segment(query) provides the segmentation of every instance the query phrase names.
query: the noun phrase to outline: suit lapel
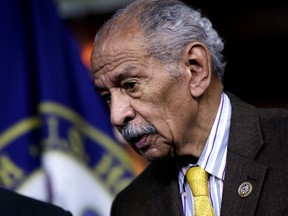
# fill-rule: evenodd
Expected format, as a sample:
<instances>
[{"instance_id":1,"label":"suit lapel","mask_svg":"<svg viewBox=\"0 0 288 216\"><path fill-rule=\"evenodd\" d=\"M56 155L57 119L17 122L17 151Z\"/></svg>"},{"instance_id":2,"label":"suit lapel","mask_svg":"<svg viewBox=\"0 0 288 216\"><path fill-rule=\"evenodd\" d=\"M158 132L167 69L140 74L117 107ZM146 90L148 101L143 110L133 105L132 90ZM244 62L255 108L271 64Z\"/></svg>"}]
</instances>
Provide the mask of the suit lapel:
<instances>
[{"instance_id":1,"label":"suit lapel","mask_svg":"<svg viewBox=\"0 0 288 216\"><path fill-rule=\"evenodd\" d=\"M267 169L267 167L258 163L257 163L250 159L245 158L239 155L230 152L228 156L227 172L225 178L221 210L221 216L244 216L254 216L264 179ZM241 197L238 192L240 185L245 182L249 182L252 186L252 190L250 194L246 197Z\"/></svg>"},{"instance_id":2,"label":"suit lapel","mask_svg":"<svg viewBox=\"0 0 288 216\"><path fill-rule=\"evenodd\" d=\"M149 200L148 201L148 206L152 206L154 207L148 209L149 214L146 215L153 216L182 216L182 209L180 201L181 200L178 194L178 184L174 184L169 186L167 185L163 188L158 188L158 189L154 191L155 195L156 196L151 196Z\"/></svg>"},{"instance_id":3,"label":"suit lapel","mask_svg":"<svg viewBox=\"0 0 288 216\"><path fill-rule=\"evenodd\" d=\"M232 95L228 94L232 104L232 112L230 132L229 138L226 169L221 210L221 216L231 216L229 215L238 216L251 216L255 214L259 197L263 183L268 167L255 161L255 158L263 146L263 142L257 110L251 106L240 102ZM249 182L252 187L252 192L246 197L241 197L238 192L239 186L244 182Z\"/></svg>"},{"instance_id":4,"label":"suit lapel","mask_svg":"<svg viewBox=\"0 0 288 216\"><path fill-rule=\"evenodd\" d=\"M157 176L155 176L156 182L162 182L159 184L157 183L155 184L150 197L148 197L147 206L151 207L147 209L149 213L146 215L153 216L182 216L182 206L180 197L179 193L178 178L178 169L175 163L171 161L167 162L169 163L164 163L164 165L161 169L157 174Z\"/></svg>"}]
</instances>

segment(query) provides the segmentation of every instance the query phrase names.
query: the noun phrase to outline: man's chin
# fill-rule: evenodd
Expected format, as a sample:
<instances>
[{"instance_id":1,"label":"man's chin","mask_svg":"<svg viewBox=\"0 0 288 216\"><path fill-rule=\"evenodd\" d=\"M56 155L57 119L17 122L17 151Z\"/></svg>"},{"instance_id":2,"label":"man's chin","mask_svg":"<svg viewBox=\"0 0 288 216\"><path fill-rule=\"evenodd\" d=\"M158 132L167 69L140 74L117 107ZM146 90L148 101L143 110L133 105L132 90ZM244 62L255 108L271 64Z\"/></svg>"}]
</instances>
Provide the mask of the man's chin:
<instances>
[{"instance_id":1,"label":"man's chin","mask_svg":"<svg viewBox=\"0 0 288 216\"><path fill-rule=\"evenodd\" d=\"M139 153L146 159L144 160L146 160L151 163L159 161L164 159L168 157L170 155L166 154L162 154L164 153L157 151L159 150L148 150L144 152Z\"/></svg>"}]
</instances>

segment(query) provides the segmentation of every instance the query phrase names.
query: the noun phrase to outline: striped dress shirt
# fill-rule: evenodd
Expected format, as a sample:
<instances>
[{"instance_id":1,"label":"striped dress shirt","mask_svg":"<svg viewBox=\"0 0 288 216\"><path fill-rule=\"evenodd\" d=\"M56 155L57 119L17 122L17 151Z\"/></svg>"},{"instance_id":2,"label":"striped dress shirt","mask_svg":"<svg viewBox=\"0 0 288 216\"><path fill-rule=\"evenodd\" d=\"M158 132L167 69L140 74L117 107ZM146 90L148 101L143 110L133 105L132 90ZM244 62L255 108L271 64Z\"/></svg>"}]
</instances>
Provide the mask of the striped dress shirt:
<instances>
[{"instance_id":1,"label":"striped dress shirt","mask_svg":"<svg viewBox=\"0 0 288 216\"><path fill-rule=\"evenodd\" d=\"M181 168L179 172L178 179L180 190L180 194L182 202L183 210L183 214L186 216L194 216L194 203L193 196L188 184L185 179L185 175L186 171L190 166L194 166L198 165L204 169L210 174L209 181L209 191L210 197L215 214L215 216L220 216L220 212L222 197L223 188L225 173L226 164L227 148L229 132L230 125L231 111L231 105L230 101L228 97L224 92L221 96L221 102L217 114L216 118L214 122L209 136L205 146L198 160L197 164L190 164L185 167Z\"/></svg>"}]
</instances>

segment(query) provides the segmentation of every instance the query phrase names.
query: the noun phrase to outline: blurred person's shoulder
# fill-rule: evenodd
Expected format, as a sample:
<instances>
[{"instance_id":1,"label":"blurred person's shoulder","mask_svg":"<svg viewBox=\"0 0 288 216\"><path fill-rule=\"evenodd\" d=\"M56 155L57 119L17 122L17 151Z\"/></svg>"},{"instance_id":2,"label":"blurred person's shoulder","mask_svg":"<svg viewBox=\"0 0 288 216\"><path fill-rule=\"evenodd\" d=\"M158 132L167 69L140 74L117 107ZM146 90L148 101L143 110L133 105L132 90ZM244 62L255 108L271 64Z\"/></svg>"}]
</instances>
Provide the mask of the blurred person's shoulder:
<instances>
[{"instance_id":1,"label":"blurred person's shoulder","mask_svg":"<svg viewBox=\"0 0 288 216\"><path fill-rule=\"evenodd\" d=\"M4 188L0 188L0 213L1 215L10 216L29 216L72 216L72 214L58 206L48 203L29 197L23 195L13 191Z\"/></svg>"}]
</instances>

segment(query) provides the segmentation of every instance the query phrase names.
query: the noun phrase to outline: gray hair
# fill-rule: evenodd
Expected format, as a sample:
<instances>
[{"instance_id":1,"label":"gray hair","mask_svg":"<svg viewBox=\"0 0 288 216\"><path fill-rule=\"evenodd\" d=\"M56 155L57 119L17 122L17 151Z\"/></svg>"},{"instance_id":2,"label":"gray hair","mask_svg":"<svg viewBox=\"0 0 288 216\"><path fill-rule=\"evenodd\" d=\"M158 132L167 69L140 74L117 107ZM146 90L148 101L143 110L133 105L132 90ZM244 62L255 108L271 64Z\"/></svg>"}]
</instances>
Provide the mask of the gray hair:
<instances>
[{"instance_id":1,"label":"gray hair","mask_svg":"<svg viewBox=\"0 0 288 216\"><path fill-rule=\"evenodd\" d=\"M223 77L226 63L221 52L223 51L224 45L223 41L215 29L214 30L209 19L201 15L200 11L196 10L177 0L136 0L125 8L118 11L103 27L111 33L129 25L129 23L135 22L144 35L144 41L148 46L148 51L151 56L159 59L167 63L167 64L179 61L186 47L189 43L198 41L204 44L210 51L212 64L212 69L217 76L222 79ZM99 36L99 35L95 37L95 43Z\"/></svg>"}]
</instances>

